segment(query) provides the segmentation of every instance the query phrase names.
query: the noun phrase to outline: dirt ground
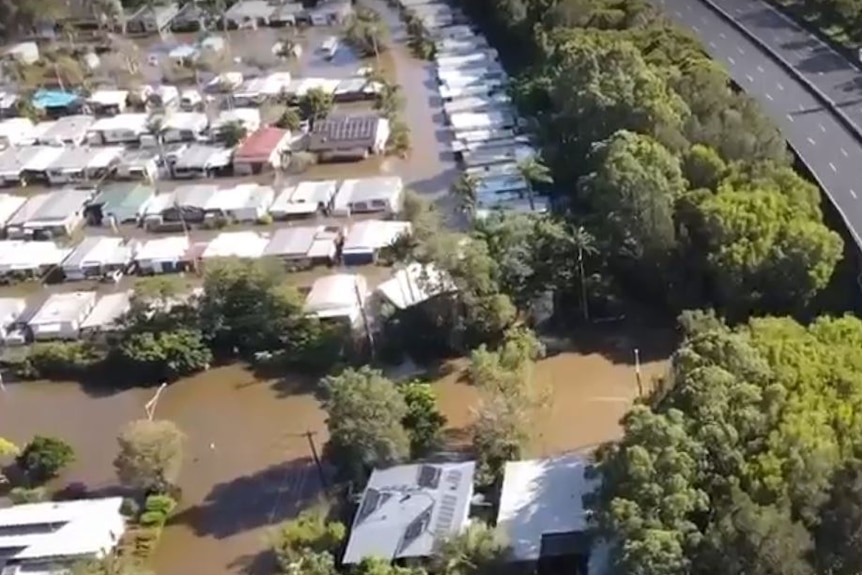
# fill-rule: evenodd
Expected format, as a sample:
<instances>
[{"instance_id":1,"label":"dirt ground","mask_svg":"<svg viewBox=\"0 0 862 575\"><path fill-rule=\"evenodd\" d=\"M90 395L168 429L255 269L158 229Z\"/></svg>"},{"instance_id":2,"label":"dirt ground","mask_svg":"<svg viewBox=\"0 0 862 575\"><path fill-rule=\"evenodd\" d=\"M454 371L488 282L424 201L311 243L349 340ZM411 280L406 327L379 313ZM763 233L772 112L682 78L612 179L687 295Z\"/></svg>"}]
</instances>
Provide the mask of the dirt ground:
<instances>
[{"instance_id":1,"label":"dirt ground","mask_svg":"<svg viewBox=\"0 0 862 575\"><path fill-rule=\"evenodd\" d=\"M319 450L326 441L325 416L313 394L313 383L297 377L263 381L241 366L217 368L168 387L157 408L156 417L173 420L189 435L182 478L183 504L166 531L155 558L155 568L160 575L187 575L191 573L234 574L259 567L269 527L289 518L318 495L321 481L312 463L308 439L302 435L310 431ZM643 381L663 375L672 341L665 333L625 331L620 328L590 339L590 348L573 342L573 349L541 360L534 373L536 384L550 392L550 407L540 416L532 457L583 448L616 438L620 432L618 422L637 394L632 348L640 345ZM82 482L96 492L109 492L117 486L111 463L116 450L115 437L123 422L144 416L143 408L153 390L137 389L116 392L90 389L75 383L33 382L7 385L7 393L0 393L0 434L22 444L37 432L65 437L77 451L77 461L63 478L67 482ZM457 441L466 439L477 391L459 380L464 361L454 363L448 374L435 383L442 408L449 421L448 436Z\"/></svg>"}]
</instances>

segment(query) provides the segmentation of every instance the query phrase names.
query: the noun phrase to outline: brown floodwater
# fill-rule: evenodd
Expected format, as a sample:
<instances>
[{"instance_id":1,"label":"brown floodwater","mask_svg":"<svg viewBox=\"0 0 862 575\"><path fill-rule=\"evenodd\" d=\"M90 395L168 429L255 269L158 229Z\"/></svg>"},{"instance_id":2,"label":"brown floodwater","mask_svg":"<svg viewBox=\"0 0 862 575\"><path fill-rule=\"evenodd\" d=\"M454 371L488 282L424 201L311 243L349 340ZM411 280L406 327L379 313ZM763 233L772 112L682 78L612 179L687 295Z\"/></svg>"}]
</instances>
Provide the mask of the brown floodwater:
<instances>
[{"instance_id":1,"label":"brown floodwater","mask_svg":"<svg viewBox=\"0 0 862 575\"><path fill-rule=\"evenodd\" d=\"M184 493L181 507L167 528L153 561L159 575L186 575L190 573L235 574L260 565L269 528L290 517L320 494L320 481L304 433L310 430L319 449L326 441L325 416L312 392L313 383L298 379L262 380L240 365L219 368L175 383L163 393L155 417L174 420L189 437L180 483ZM126 421L144 416L144 407L154 390L93 390L74 383L32 382L7 384L7 393L0 393L0 435L23 444L36 432L64 437L76 448L77 460L61 479L86 484L92 492L109 491L117 486L111 463L116 451L115 434ZM539 362L533 377L538 386L549 392L550 402L538 419L532 456L588 447L619 436L619 420L637 393L630 341L616 349L559 353ZM449 421L449 436L454 442L465 441L477 398L476 390L460 380L464 362L453 362L451 372L436 382L441 407ZM663 375L667 365L661 350L641 353L643 382ZM661 340L646 334L644 339Z\"/></svg>"}]
</instances>

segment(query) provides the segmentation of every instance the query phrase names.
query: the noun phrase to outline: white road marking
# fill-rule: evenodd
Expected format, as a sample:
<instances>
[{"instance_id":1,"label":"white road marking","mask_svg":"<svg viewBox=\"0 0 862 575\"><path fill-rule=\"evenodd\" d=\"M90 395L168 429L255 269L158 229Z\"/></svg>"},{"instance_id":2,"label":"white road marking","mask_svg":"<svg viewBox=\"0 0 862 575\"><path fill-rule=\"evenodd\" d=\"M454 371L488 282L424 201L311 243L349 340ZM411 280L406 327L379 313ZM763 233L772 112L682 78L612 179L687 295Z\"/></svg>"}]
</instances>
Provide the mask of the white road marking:
<instances>
[{"instance_id":1,"label":"white road marking","mask_svg":"<svg viewBox=\"0 0 862 575\"><path fill-rule=\"evenodd\" d=\"M749 82L753 82L753 78L752 76L747 74L746 77Z\"/></svg>"},{"instance_id":2,"label":"white road marking","mask_svg":"<svg viewBox=\"0 0 862 575\"><path fill-rule=\"evenodd\" d=\"M816 141L810 137L807 138L807 139L810 144L810 145L814 146L816 145Z\"/></svg>"},{"instance_id":3,"label":"white road marking","mask_svg":"<svg viewBox=\"0 0 862 575\"><path fill-rule=\"evenodd\" d=\"M763 73L764 73L764 70L762 66L758 65L757 68L758 72Z\"/></svg>"},{"instance_id":4,"label":"white road marking","mask_svg":"<svg viewBox=\"0 0 862 575\"><path fill-rule=\"evenodd\" d=\"M722 32L719 33L720 38L725 39L726 39L726 35Z\"/></svg>"},{"instance_id":5,"label":"white road marking","mask_svg":"<svg viewBox=\"0 0 862 575\"><path fill-rule=\"evenodd\" d=\"M806 108L805 107L803 104L799 104L798 107L799 110L801 111L805 111Z\"/></svg>"},{"instance_id":6,"label":"white road marking","mask_svg":"<svg viewBox=\"0 0 862 575\"><path fill-rule=\"evenodd\" d=\"M772 101L773 99L773 98L770 94L766 93L765 96L768 100Z\"/></svg>"},{"instance_id":7,"label":"white road marking","mask_svg":"<svg viewBox=\"0 0 862 575\"><path fill-rule=\"evenodd\" d=\"M703 24L707 24L709 23L707 18L702 16L700 19ZM663 3L663 0L662 1Z\"/></svg>"},{"instance_id":8,"label":"white road marking","mask_svg":"<svg viewBox=\"0 0 862 575\"><path fill-rule=\"evenodd\" d=\"M787 118L790 122L794 122L793 116L791 114L787 114Z\"/></svg>"},{"instance_id":9,"label":"white road marking","mask_svg":"<svg viewBox=\"0 0 862 575\"><path fill-rule=\"evenodd\" d=\"M745 52L744 51L742 48L737 46L737 51L738 51L740 55L744 55Z\"/></svg>"},{"instance_id":10,"label":"white road marking","mask_svg":"<svg viewBox=\"0 0 862 575\"><path fill-rule=\"evenodd\" d=\"M735 60L731 57L729 57L727 58L731 65L735 65Z\"/></svg>"},{"instance_id":11,"label":"white road marking","mask_svg":"<svg viewBox=\"0 0 862 575\"><path fill-rule=\"evenodd\" d=\"M857 195L855 191L852 188L850 191L851 196L855 199L857 199Z\"/></svg>"},{"instance_id":12,"label":"white road marking","mask_svg":"<svg viewBox=\"0 0 862 575\"><path fill-rule=\"evenodd\" d=\"M694 31L699 34L700 32L700 28L698 26L694 25L691 26Z\"/></svg>"},{"instance_id":13,"label":"white road marking","mask_svg":"<svg viewBox=\"0 0 862 575\"><path fill-rule=\"evenodd\" d=\"M821 124L819 124L819 129L820 127L821 132L825 133L826 132L826 128Z\"/></svg>"},{"instance_id":14,"label":"white road marking","mask_svg":"<svg viewBox=\"0 0 862 575\"><path fill-rule=\"evenodd\" d=\"M679 18L683 17L681 12L677 10L678 11L674 11L674 14Z\"/></svg>"},{"instance_id":15,"label":"white road marking","mask_svg":"<svg viewBox=\"0 0 862 575\"><path fill-rule=\"evenodd\" d=\"M823 76L824 74L824 72L820 71L818 73L819 76Z\"/></svg>"},{"instance_id":16,"label":"white road marking","mask_svg":"<svg viewBox=\"0 0 862 575\"><path fill-rule=\"evenodd\" d=\"M717 46L712 40L711 42L710 40L709 45L711 48L716 49L717 47Z\"/></svg>"},{"instance_id":17,"label":"white road marking","mask_svg":"<svg viewBox=\"0 0 862 575\"><path fill-rule=\"evenodd\" d=\"M784 89L783 85L781 83L777 83L777 88L781 91L785 90Z\"/></svg>"},{"instance_id":18,"label":"white road marking","mask_svg":"<svg viewBox=\"0 0 862 575\"><path fill-rule=\"evenodd\" d=\"M845 156L843 157L848 157L849 154L848 153L845 149L841 148L841 153Z\"/></svg>"},{"instance_id":19,"label":"white road marking","mask_svg":"<svg viewBox=\"0 0 862 575\"><path fill-rule=\"evenodd\" d=\"M837 169L835 165L834 164L830 162L829 165L833 172L837 173Z\"/></svg>"}]
</instances>

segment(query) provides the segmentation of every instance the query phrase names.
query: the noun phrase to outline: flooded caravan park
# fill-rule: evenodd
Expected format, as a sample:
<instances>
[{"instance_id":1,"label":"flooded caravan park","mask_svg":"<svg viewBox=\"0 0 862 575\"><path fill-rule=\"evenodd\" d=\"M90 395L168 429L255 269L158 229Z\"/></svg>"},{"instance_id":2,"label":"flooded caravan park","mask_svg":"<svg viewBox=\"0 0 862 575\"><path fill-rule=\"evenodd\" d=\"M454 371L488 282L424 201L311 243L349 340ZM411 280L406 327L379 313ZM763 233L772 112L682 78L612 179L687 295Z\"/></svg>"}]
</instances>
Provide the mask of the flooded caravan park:
<instances>
[{"instance_id":1,"label":"flooded caravan park","mask_svg":"<svg viewBox=\"0 0 862 575\"><path fill-rule=\"evenodd\" d=\"M159 575L258 573L257 560L265 547L267 528L288 518L317 495L320 483L304 433L310 430L319 449L326 441L325 416L313 394L314 382L296 378L261 380L239 365L219 368L178 382L167 389L157 407L156 417L176 421L189 437L180 484L184 492L181 508L168 527L157 551L154 566ZM634 344L640 341L643 381L663 375L667 348L647 349L661 338L645 335L618 339L617 347L608 352L562 352L541 361L535 371L535 382L550 391L551 401L537 428L534 456L586 447L619 436L619 420L638 393L631 353ZM144 404L152 397L153 389L132 389L114 393L73 383L31 382L8 384L6 393L0 393L0 435L23 444L36 432L66 438L76 449L77 460L62 480L83 483L92 491L108 490L117 485L111 463L116 450L116 434L123 422L144 416ZM477 391L461 381L461 363L455 361L454 368L435 384L443 411L449 419L450 438L465 439Z\"/></svg>"}]
</instances>

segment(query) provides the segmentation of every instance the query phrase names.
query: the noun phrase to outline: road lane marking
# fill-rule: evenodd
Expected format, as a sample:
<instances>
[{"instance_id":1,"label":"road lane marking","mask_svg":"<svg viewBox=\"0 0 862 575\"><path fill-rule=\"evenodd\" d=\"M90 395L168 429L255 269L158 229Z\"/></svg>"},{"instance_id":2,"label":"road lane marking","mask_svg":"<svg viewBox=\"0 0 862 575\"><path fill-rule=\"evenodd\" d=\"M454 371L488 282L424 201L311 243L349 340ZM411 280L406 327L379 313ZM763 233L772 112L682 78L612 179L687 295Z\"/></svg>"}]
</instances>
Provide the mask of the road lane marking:
<instances>
[{"instance_id":1,"label":"road lane marking","mask_svg":"<svg viewBox=\"0 0 862 575\"><path fill-rule=\"evenodd\" d=\"M764 73L764 70L762 66L758 65L757 68L758 72L760 73Z\"/></svg>"},{"instance_id":2,"label":"road lane marking","mask_svg":"<svg viewBox=\"0 0 862 575\"><path fill-rule=\"evenodd\" d=\"M834 164L830 162L829 165L833 172L837 173L837 169L835 165Z\"/></svg>"},{"instance_id":3,"label":"road lane marking","mask_svg":"<svg viewBox=\"0 0 862 575\"><path fill-rule=\"evenodd\" d=\"M785 90L784 89L783 85L781 83L777 83L777 88L781 91Z\"/></svg>"},{"instance_id":4,"label":"road lane marking","mask_svg":"<svg viewBox=\"0 0 862 575\"><path fill-rule=\"evenodd\" d=\"M855 191L852 188L850 191L851 196L855 199L857 199L857 195Z\"/></svg>"},{"instance_id":5,"label":"road lane marking","mask_svg":"<svg viewBox=\"0 0 862 575\"><path fill-rule=\"evenodd\" d=\"M737 50L741 56L745 54L744 50L740 47L737 46Z\"/></svg>"},{"instance_id":6,"label":"road lane marking","mask_svg":"<svg viewBox=\"0 0 862 575\"><path fill-rule=\"evenodd\" d=\"M799 104L798 107L799 110L801 111L805 111L806 108L805 107L803 104Z\"/></svg>"},{"instance_id":7,"label":"road lane marking","mask_svg":"<svg viewBox=\"0 0 862 575\"><path fill-rule=\"evenodd\" d=\"M746 77L749 82L753 82L753 77L750 75L746 74Z\"/></svg>"},{"instance_id":8,"label":"road lane marking","mask_svg":"<svg viewBox=\"0 0 862 575\"><path fill-rule=\"evenodd\" d=\"M765 96L768 100L773 101L773 97L768 93L766 93Z\"/></svg>"},{"instance_id":9,"label":"road lane marking","mask_svg":"<svg viewBox=\"0 0 862 575\"><path fill-rule=\"evenodd\" d=\"M712 40L711 42L710 40L709 45L711 48L716 49L717 47L717 46Z\"/></svg>"},{"instance_id":10,"label":"road lane marking","mask_svg":"<svg viewBox=\"0 0 862 575\"><path fill-rule=\"evenodd\" d=\"M826 128L821 124L819 124L819 129L820 127L821 132L825 133L826 132Z\"/></svg>"},{"instance_id":11,"label":"road lane marking","mask_svg":"<svg viewBox=\"0 0 862 575\"><path fill-rule=\"evenodd\" d=\"M816 141L813 138L809 137L807 139L810 144L810 145L814 146L816 145Z\"/></svg>"},{"instance_id":12,"label":"road lane marking","mask_svg":"<svg viewBox=\"0 0 862 575\"><path fill-rule=\"evenodd\" d=\"M731 65L735 65L735 60L731 57L729 57L727 58Z\"/></svg>"},{"instance_id":13,"label":"road lane marking","mask_svg":"<svg viewBox=\"0 0 862 575\"><path fill-rule=\"evenodd\" d=\"M726 39L726 35L722 32L720 32L719 35L720 38L725 39Z\"/></svg>"},{"instance_id":14,"label":"road lane marking","mask_svg":"<svg viewBox=\"0 0 862 575\"><path fill-rule=\"evenodd\" d=\"M678 11L674 11L674 13L677 17L678 18L682 18L682 14L681 12L677 10Z\"/></svg>"},{"instance_id":15,"label":"road lane marking","mask_svg":"<svg viewBox=\"0 0 862 575\"><path fill-rule=\"evenodd\" d=\"M787 114L787 118L790 122L794 122L793 116L791 114Z\"/></svg>"},{"instance_id":16,"label":"road lane marking","mask_svg":"<svg viewBox=\"0 0 862 575\"><path fill-rule=\"evenodd\" d=\"M841 153L845 156L843 157L848 157L848 152L843 148L840 149Z\"/></svg>"},{"instance_id":17,"label":"road lane marking","mask_svg":"<svg viewBox=\"0 0 862 575\"><path fill-rule=\"evenodd\" d=\"M698 34L700 34L700 30L701 31L699 27L695 25L691 25L692 29Z\"/></svg>"}]
</instances>

